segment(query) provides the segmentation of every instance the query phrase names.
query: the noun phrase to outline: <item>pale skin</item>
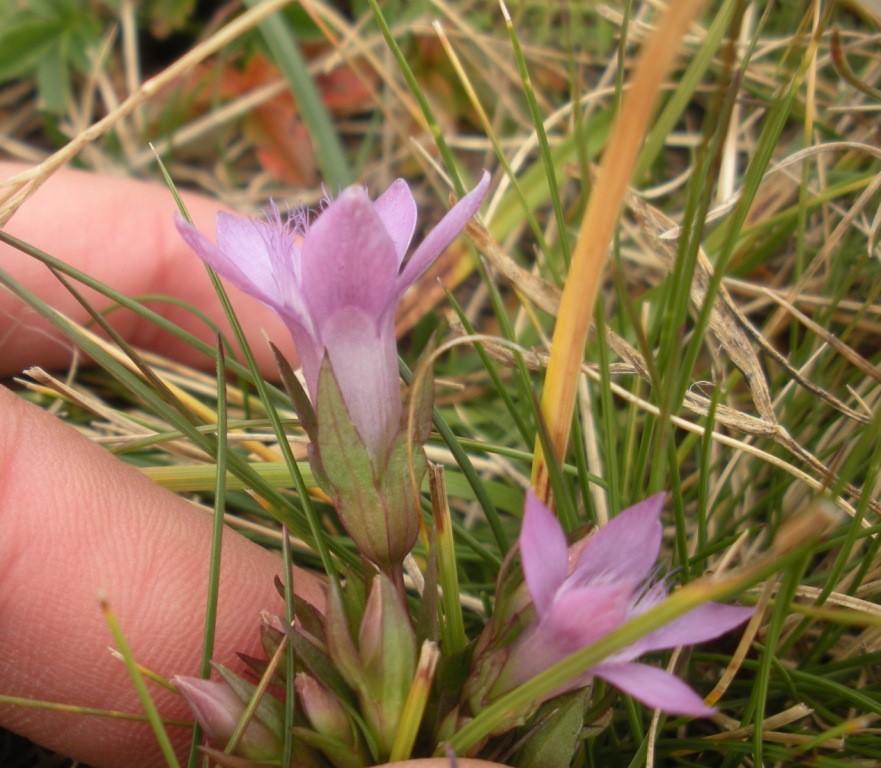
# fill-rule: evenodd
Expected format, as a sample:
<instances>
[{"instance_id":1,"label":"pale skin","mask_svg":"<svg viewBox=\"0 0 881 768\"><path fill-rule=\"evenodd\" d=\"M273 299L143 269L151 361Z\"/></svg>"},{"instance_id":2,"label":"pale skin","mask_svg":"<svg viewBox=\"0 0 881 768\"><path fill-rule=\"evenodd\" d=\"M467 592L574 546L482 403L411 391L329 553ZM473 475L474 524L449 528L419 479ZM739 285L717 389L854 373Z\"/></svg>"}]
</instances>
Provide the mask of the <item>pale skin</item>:
<instances>
[{"instance_id":1,"label":"pale skin","mask_svg":"<svg viewBox=\"0 0 881 768\"><path fill-rule=\"evenodd\" d=\"M54 418L0 386L0 694L128 712L142 711L123 665L108 655L112 640L96 597L105 594L138 660L164 676L199 673L212 517L155 484ZM223 327L222 313L202 264L181 241L173 225L174 202L162 186L64 171L52 179L10 220L7 231L128 294L165 293L193 303ZM154 737L144 724L0 705L0 724L52 749L95 766L162 766ZM224 543L215 659L240 670L235 651L259 655L258 609L283 610L272 579L282 571L279 558L228 530ZM12 376L33 365L62 369L70 360L70 347L0 288L0 376ZM0 245L0 266L64 313L85 321L85 314L43 266L4 245ZM229 290L266 376L274 371L264 334L295 359L288 337L276 316L233 289ZM211 362L195 359L191 350L130 315L114 312L113 323L131 342L207 368ZM197 226L213 235L217 202L193 194L185 199ZM209 342L213 333L178 308L156 304L163 313ZM295 587L307 599L321 606L323 595L318 578L298 570ZM152 687L164 716L186 718L187 712L178 699ZM182 756L189 742L189 730L178 728L169 730ZM0 177L8 178L22 167L0 162Z\"/></svg>"}]
</instances>

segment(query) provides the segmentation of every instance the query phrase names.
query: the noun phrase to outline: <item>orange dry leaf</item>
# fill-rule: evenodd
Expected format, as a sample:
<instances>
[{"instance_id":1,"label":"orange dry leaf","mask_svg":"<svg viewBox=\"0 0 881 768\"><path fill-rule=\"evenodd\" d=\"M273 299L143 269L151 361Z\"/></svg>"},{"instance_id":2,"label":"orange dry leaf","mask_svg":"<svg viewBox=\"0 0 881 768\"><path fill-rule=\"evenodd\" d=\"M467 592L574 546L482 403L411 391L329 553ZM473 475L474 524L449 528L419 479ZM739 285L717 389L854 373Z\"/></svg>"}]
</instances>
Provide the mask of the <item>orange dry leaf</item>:
<instances>
[{"instance_id":1,"label":"orange dry leaf","mask_svg":"<svg viewBox=\"0 0 881 768\"><path fill-rule=\"evenodd\" d=\"M300 117L294 96L288 91L284 91L256 108L245 117L243 127L245 134L254 144L257 161L278 180L292 186L315 186L318 182L316 160L309 135ZM219 74L208 66L196 70L190 81L196 97L195 104L197 113L209 108L209 100L201 93L208 78L214 78L223 100L235 98L282 77L280 70L262 55L254 54L248 58L243 69L234 63L224 64ZM324 103L332 113L338 115L351 114L370 109L370 92L358 73L345 64L315 80Z\"/></svg>"}]
</instances>

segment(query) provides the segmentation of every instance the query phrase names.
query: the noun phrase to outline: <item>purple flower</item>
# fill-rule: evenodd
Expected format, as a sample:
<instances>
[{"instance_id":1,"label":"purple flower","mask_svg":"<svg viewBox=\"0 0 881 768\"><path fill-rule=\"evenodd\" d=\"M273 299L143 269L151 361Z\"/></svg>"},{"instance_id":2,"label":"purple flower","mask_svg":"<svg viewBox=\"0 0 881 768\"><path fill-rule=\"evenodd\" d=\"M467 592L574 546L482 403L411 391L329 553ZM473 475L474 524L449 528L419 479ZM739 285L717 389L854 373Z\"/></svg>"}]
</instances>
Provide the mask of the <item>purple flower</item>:
<instances>
[{"instance_id":1,"label":"purple flower","mask_svg":"<svg viewBox=\"0 0 881 768\"><path fill-rule=\"evenodd\" d=\"M415 542L421 520L419 489L425 462L422 447L431 426L430 390L418 393L414 435L407 435L399 384L394 316L404 293L458 235L479 206L489 187L489 174L485 174L475 189L461 199L406 259L418 212L406 182L398 180L374 202L363 187L349 187L314 216L301 209L283 218L275 207L260 221L218 213L216 246L179 217L176 225L186 241L201 258L219 274L272 309L284 320L296 345L314 412L300 414L312 439L309 456L318 482L333 499L339 518L363 556L387 571L397 569Z\"/></svg>"},{"instance_id":2,"label":"purple flower","mask_svg":"<svg viewBox=\"0 0 881 768\"><path fill-rule=\"evenodd\" d=\"M562 528L554 515L530 491L527 497L519 547L526 584L535 607L536 619L516 641L496 687L497 694L516 686L664 601L668 585L653 578L663 535L659 517L665 496L659 493L627 509L586 539L581 547L570 554ZM572 688L587 684L591 677L599 677L652 708L679 715L705 716L713 713L696 692L678 678L654 666L638 663L634 660L642 654L712 640L747 620L754 609L727 606L709 601L610 656L587 672Z\"/></svg>"},{"instance_id":3,"label":"purple flower","mask_svg":"<svg viewBox=\"0 0 881 768\"><path fill-rule=\"evenodd\" d=\"M398 179L373 203L364 187L350 186L311 220L307 211L298 210L283 218L276 208L268 211L265 222L218 212L216 247L179 216L177 227L195 253L219 274L272 309L284 320L293 337L311 398L317 397L319 370L327 354L351 419L367 449L376 457L384 453L398 429L402 411L394 324L396 310L405 292L457 236L479 206L488 189L489 175L485 173L477 187L458 202L405 261L416 223L416 203L405 181Z\"/></svg>"}]
</instances>

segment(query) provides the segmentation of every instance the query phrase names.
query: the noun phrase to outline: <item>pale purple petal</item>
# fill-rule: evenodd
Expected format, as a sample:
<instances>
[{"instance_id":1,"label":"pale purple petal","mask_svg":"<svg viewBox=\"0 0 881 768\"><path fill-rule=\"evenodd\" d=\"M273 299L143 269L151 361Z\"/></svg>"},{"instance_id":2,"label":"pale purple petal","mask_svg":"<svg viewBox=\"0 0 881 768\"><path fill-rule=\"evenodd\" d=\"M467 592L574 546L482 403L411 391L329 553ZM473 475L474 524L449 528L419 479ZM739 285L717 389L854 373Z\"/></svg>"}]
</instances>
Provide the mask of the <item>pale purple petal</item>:
<instances>
[{"instance_id":1,"label":"pale purple petal","mask_svg":"<svg viewBox=\"0 0 881 768\"><path fill-rule=\"evenodd\" d=\"M218 213L218 228L223 217L228 217L236 221L240 235L238 240L245 245L241 251L236 247L229 249L216 246L209 241L202 234L179 215L175 217L176 226L182 237L198 256L211 268L238 288L254 297L276 311L280 311L284 305L283 299L278 293L264 239L252 220Z\"/></svg>"},{"instance_id":2,"label":"pale purple petal","mask_svg":"<svg viewBox=\"0 0 881 768\"><path fill-rule=\"evenodd\" d=\"M301 316L303 311L300 299L300 248L295 236L282 221L280 212L274 207L267 212L267 221L248 219L221 212L217 216L217 243L225 254L234 254L237 264L254 282L258 280L267 286L267 291L275 295L282 306L291 307Z\"/></svg>"},{"instance_id":3,"label":"pale purple petal","mask_svg":"<svg viewBox=\"0 0 881 768\"><path fill-rule=\"evenodd\" d=\"M476 187L459 201L434 228L416 249L404 267L398 285L398 297L402 296L405 292L462 231L470 218L476 213L489 187L490 177L489 172L485 172Z\"/></svg>"},{"instance_id":4,"label":"pale purple petal","mask_svg":"<svg viewBox=\"0 0 881 768\"><path fill-rule=\"evenodd\" d=\"M594 532L587 541L570 578L579 584L606 583L624 580L636 585L643 581L651 572L658 558L662 537L662 529L659 519L664 501L664 493L653 496L621 512L606 525Z\"/></svg>"},{"instance_id":5,"label":"pale purple petal","mask_svg":"<svg viewBox=\"0 0 881 768\"><path fill-rule=\"evenodd\" d=\"M376 322L384 314L394 312L395 286L398 263L394 244L363 187L349 187L313 222L306 234L302 248L302 282L305 304L316 327L321 328L326 320L341 306L358 307Z\"/></svg>"},{"instance_id":6,"label":"pale purple petal","mask_svg":"<svg viewBox=\"0 0 881 768\"><path fill-rule=\"evenodd\" d=\"M397 179L373 204L376 212L394 244L398 259L398 269L402 263L408 250L415 229L417 214L417 209L415 201L407 183L402 179Z\"/></svg>"},{"instance_id":7,"label":"pale purple petal","mask_svg":"<svg viewBox=\"0 0 881 768\"><path fill-rule=\"evenodd\" d=\"M182 695L205 732L213 742L224 747L235 730L245 710L245 705L228 685L219 682L189 677L175 676L173 680L178 692ZM254 718L247 726L237 749L237 754L255 759L269 759L277 757L281 752L283 745L275 734L262 722Z\"/></svg>"},{"instance_id":8,"label":"pale purple petal","mask_svg":"<svg viewBox=\"0 0 881 768\"><path fill-rule=\"evenodd\" d=\"M619 664L602 664L592 669L592 673L652 709L657 709L669 714L696 717L707 717L715 713L715 709L706 705L701 697L691 688L677 677L653 666L630 662Z\"/></svg>"},{"instance_id":9,"label":"pale purple petal","mask_svg":"<svg viewBox=\"0 0 881 768\"><path fill-rule=\"evenodd\" d=\"M545 655L553 657L553 663L601 638L625 622L630 604L630 591L627 585L601 585L568 589L558 593L547 613L538 623L546 637Z\"/></svg>"},{"instance_id":10,"label":"pale purple petal","mask_svg":"<svg viewBox=\"0 0 881 768\"><path fill-rule=\"evenodd\" d=\"M306 389L313 397L316 392L318 374L324 355L324 346L299 320L295 314L283 311L279 313L293 339L299 363L302 368L302 372L306 382Z\"/></svg>"},{"instance_id":11,"label":"pale purple petal","mask_svg":"<svg viewBox=\"0 0 881 768\"><path fill-rule=\"evenodd\" d=\"M386 440L395 433L401 417L402 409L394 332L393 317L378 329L375 320L356 307L343 307L327 318L322 329L322 338L350 417L360 436L373 455L378 455L386 446ZM317 388L309 390L315 396Z\"/></svg>"},{"instance_id":12,"label":"pale purple petal","mask_svg":"<svg viewBox=\"0 0 881 768\"><path fill-rule=\"evenodd\" d=\"M226 684L211 680L205 680L196 678L176 676L173 681L179 694L184 698L202 727L215 742L222 743L229 739L244 711L245 705Z\"/></svg>"},{"instance_id":13,"label":"pale purple petal","mask_svg":"<svg viewBox=\"0 0 881 768\"><path fill-rule=\"evenodd\" d=\"M629 604L629 590L612 585L585 587L572 590L556 596L548 613L528 629L518 640L508 665L511 673L507 684L511 687L530 678L605 635L622 624L626 617Z\"/></svg>"},{"instance_id":14,"label":"pale purple petal","mask_svg":"<svg viewBox=\"0 0 881 768\"><path fill-rule=\"evenodd\" d=\"M708 602L693 609L687 613L643 637L627 649L625 657L634 658L645 653L701 643L717 638L749 620L755 612L754 608L730 606L712 602Z\"/></svg>"},{"instance_id":15,"label":"pale purple petal","mask_svg":"<svg viewBox=\"0 0 881 768\"><path fill-rule=\"evenodd\" d=\"M527 586L540 618L548 610L557 591L565 579L567 563L567 546L564 533L556 517L535 496L531 489L527 493L520 539L520 547L522 566Z\"/></svg>"}]
</instances>

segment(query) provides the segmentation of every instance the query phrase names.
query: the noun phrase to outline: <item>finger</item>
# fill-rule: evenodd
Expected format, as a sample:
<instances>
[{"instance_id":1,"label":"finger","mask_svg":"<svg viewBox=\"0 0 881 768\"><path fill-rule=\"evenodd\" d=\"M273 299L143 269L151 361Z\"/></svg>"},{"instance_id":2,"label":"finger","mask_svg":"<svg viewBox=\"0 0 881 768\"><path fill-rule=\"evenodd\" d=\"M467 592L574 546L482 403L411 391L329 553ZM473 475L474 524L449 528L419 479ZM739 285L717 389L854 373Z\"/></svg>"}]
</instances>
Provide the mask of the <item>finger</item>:
<instances>
[{"instance_id":1,"label":"finger","mask_svg":"<svg viewBox=\"0 0 881 768\"><path fill-rule=\"evenodd\" d=\"M459 768L505 768L503 764L475 758L456 758L454 759L445 757L443 758L431 758L411 759L385 764L382 768L451 768L456 765Z\"/></svg>"},{"instance_id":2,"label":"finger","mask_svg":"<svg viewBox=\"0 0 881 768\"><path fill-rule=\"evenodd\" d=\"M95 600L99 590L105 594L139 662L164 676L198 674L204 618L212 520L209 515L164 490L55 419L0 387L0 530L0 693L56 702L132 712L142 711L123 665L109 656L108 647L114 643ZM57 751L96 766L161 766L154 736L145 725L92 717L5 706L0 707L0 724ZM259 609L283 610L272 580L281 570L278 558L229 530L224 535L215 659L238 669L234 652L259 653ZM163 716L189 717L178 699L152 685ZM322 604L322 593L313 577L297 572L297 591L310 602ZM179 747L187 743L191 732L178 728L170 731Z\"/></svg>"},{"instance_id":3,"label":"finger","mask_svg":"<svg viewBox=\"0 0 881 768\"><path fill-rule=\"evenodd\" d=\"M170 192L162 185L130 179L102 176L81 171L65 170L56 173L23 205L5 228L10 234L83 271L127 296L158 294L172 296L195 307L220 325L225 335L232 340L231 330L203 265L178 235L173 221L176 206ZM4 294L0 300L0 376L16 373L33 364L56 369L70 362L72 345L32 310ZM234 307L264 375L277 377L277 371L264 337L271 339L293 363L296 359L288 332L274 313L233 287L226 286ZM7 272L53 307L81 323L89 320L86 312L40 262L0 242L0 270ZM197 366L210 367L214 364L174 337L129 311L119 311L110 316L114 326L134 345L160 352ZM213 346L214 332L199 318L186 309L164 302L148 302L148 306ZM197 227L213 237L218 202L197 194L182 195ZM97 310L104 310L112 303L94 292L84 291ZM0 177L6 178L25 168L17 163L0 163Z\"/></svg>"}]
</instances>

